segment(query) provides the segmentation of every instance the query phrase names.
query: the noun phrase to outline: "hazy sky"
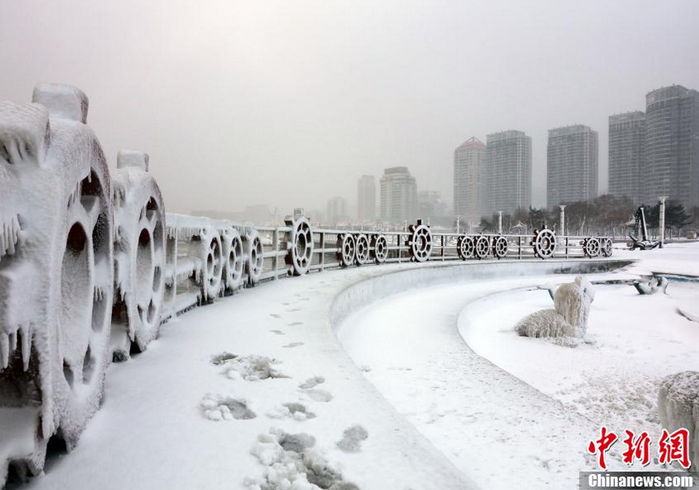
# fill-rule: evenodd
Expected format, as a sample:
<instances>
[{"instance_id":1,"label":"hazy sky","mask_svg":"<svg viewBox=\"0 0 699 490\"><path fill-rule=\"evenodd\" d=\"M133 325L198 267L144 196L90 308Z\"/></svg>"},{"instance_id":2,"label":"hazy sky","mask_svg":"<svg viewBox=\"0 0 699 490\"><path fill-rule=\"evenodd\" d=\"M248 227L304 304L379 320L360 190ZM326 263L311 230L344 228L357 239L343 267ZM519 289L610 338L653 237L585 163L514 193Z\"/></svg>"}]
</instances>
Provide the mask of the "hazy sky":
<instances>
[{"instance_id":1,"label":"hazy sky","mask_svg":"<svg viewBox=\"0 0 699 490\"><path fill-rule=\"evenodd\" d=\"M453 149L468 138L508 129L523 130L533 138L534 205L544 205L547 129L577 123L590 125L600 136L601 191L607 188L607 118L610 114L644 109L646 91L675 83L699 90L699 1L482 1L421 1L125 0L0 0L0 100L29 101L34 84L45 81L69 83L82 88L91 99L89 123L96 131L113 166L118 149L142 149L150 153L152 171L161 185L169 211L189 212L193 209L238 210L249 204L267 203L287 214L295 206L324 209L327 198L340 194L356 204L356 182L362 173L380 176L384 167L406 165L416 177L419 190L440 190L451 204Z\"/></svg>"}]
</instances>

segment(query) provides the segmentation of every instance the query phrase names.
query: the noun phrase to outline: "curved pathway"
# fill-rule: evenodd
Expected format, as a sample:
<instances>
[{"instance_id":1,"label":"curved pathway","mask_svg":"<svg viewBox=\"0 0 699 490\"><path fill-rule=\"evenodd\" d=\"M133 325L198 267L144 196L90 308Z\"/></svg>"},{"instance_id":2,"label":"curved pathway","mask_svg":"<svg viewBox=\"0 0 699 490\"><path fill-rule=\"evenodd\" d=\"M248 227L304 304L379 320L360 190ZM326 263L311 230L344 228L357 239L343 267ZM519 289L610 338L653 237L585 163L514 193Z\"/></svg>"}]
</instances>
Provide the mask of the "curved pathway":
<instances>
[{"instance_id":1,"label":"curved pathway","mask_svg":"<svg viewBox=\"0 0 699 490\"><path fill-rule=\"evenodd\" d=\"M595 469L586 453L587 443L600 431L598 426L506 372L472 351L459 335L457 324L459 313L471 302L486 295L515 288L572 280L572 276L543 276L514 279L487 279L425 288L394 295L349 316L339 331L339 337L356 364L363 367L367 377L392 404L460 469L473 478L480 487L490 489L525 488L529 489L578 488L578 471Z\"/></svg>"}]
</instances>

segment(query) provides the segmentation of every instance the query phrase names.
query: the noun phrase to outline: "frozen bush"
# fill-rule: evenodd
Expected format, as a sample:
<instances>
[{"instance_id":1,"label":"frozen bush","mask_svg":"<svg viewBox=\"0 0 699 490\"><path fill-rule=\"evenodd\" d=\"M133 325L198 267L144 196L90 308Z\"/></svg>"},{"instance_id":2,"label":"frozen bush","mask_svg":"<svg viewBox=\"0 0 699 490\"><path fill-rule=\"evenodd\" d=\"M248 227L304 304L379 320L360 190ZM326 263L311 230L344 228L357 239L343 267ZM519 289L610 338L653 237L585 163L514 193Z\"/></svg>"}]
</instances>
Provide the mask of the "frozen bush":
<instances>
[{"instance_id":1,"label":"frozen bush","mask_svg":"<svg viewBox=\"0 0 699 490\"><path fill-rule=\"evenodd\" d=\"M567 337L581 338L585 336L591 303L594 298L594 290L591 284L583 276L578 276L574 283L569 283L559 286L554 295L554 309L541 310L527 316L516 325L515 329L520 336L525 336L534 338Z\"/></svg>"}]
</instances>

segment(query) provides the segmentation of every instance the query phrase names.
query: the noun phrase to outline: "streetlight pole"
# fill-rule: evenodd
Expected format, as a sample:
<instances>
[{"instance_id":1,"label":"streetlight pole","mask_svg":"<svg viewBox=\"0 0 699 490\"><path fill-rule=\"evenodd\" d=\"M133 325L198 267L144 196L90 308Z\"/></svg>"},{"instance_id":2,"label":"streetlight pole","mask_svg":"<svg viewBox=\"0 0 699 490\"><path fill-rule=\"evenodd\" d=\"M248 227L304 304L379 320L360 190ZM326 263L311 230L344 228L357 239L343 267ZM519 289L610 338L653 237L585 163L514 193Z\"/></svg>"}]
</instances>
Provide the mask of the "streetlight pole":
<instances>
[{"instance_id":1,"label":"streetlight pole","mask_svg":"<svg viewBox=\"0 0 699 490\"><path fill-rule=\"evenodd\" d=\"M498 233L501 234L502 234L502 221L503 211L498 211L499 216L498 219Z\"/></svg>"},{"instance_id":2,"label":"streetlight pole","mask_svg":"<svg viewBox=\"0 0 699 490\"><path fill-rule=\"evenodd\" d=\"M659 199L660 203L659 210L659 243L660 241L659 247L662 248L664 247L665 233L665 202L668 196L660 196Z\"/></svg>"},{"instance_id":3,"label":"streetlight pole","mask_svg":"<svg viewBox=\"0 0 699 490\"><path fill-rule=\"evenodd\" d=\"M560 234L561 236L565 236L565 209L566 205L560 205Z\"/></svg>"}]
</instances>

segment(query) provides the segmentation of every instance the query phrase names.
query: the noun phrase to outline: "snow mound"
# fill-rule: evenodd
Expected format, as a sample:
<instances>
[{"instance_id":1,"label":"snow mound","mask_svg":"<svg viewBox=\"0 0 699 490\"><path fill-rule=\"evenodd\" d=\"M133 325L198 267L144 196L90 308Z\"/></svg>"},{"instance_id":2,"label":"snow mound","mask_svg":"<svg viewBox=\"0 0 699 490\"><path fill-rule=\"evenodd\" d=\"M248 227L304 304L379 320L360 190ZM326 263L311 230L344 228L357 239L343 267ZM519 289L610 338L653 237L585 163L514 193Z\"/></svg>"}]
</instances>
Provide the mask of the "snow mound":
<instances>
[{"instance_id":1,"label":"snow mound","mask_svg":"<svg viewBox=\"0 0 699 490\"><path fill-rule=\"evenodd\" d=\"M221 365L225 366L223 373L232 380L243 379L247 381L256 381L288 377L275 367L280 361L268 357L256 355L240 356L225 352L213 358L211 362L216 365Z\"/></svg>"},{"instance_id":2,"label":"snow mound","mask_svg":"<svg viewBox=\"0 0 699 490\"><path fill-rule=\"evenodd\" d=\"M699 456L699 372L693 371L685 371L666 377L661 384L658 396L658 411L661 425L671 433L680 428L686 428L689 432L689 457L692 462L691 472L698 473L699 467L696 460Z\"/></svg>"},{"instance_id":3,"label":"snow mound","mask_svg":"<svg viewBox=\"0 0 699 490\"><path fill-rule=\"evenodd\" d=\"M600 424L615 427L633 427L637 432L645 431L657 438L655 434L658 430L657 394L660 380L637 370L620 368L613 371L606 370L602 375L583 373L582 380L555 392L554 398L560 400L573 411L577 411L586 417ZM611 385L614 389L610 390Z\"/></svg>"},{"instance_id":4,"label":"snow mound","mask_svg":"<svg viewBox=\"0 0 699 490\"><path fill-rule=\"evenodd\" d=\"M345 481L340 471L328 462L320 450L314 448L316 442L314 437L306 433L288 434L277 428L272 428L269 434L261 434L251 451L254 456L266 467L263 478L246 478L244 484L250 490L318 490L322 489L337 490L360 490L357 486L349 482Z\"/></svg>"},{"instance_id":5,"label":"snow mound","mask_svg":"<svg viewBox=\"0 0 699 490\"><path fill-rule=\"evenodd\" d=\"M594 289L589 281L581 276L577 276L574 283L561 284L554 293L554 309L540 310L529 315L520 321L515 328L516 332L521 336L536 338L563 338L580 339L585 336L591 303L594 299ZM576 345L576 341L561 341L565 345Z\"/></svg>"},{"instance_id":6,"label":"snow mound","mask_svg":"<svg viewBox=\"0 0 699 490\"><path fill-rule=\"evenodd\" d=\"M207 394L200 403L200 407L205 417L210 420L215 421L247 420L256 418L256 414L248 407L248 403L244 400L228 397L224 397L220 395Z\"/></svg>"}]
</instances>

